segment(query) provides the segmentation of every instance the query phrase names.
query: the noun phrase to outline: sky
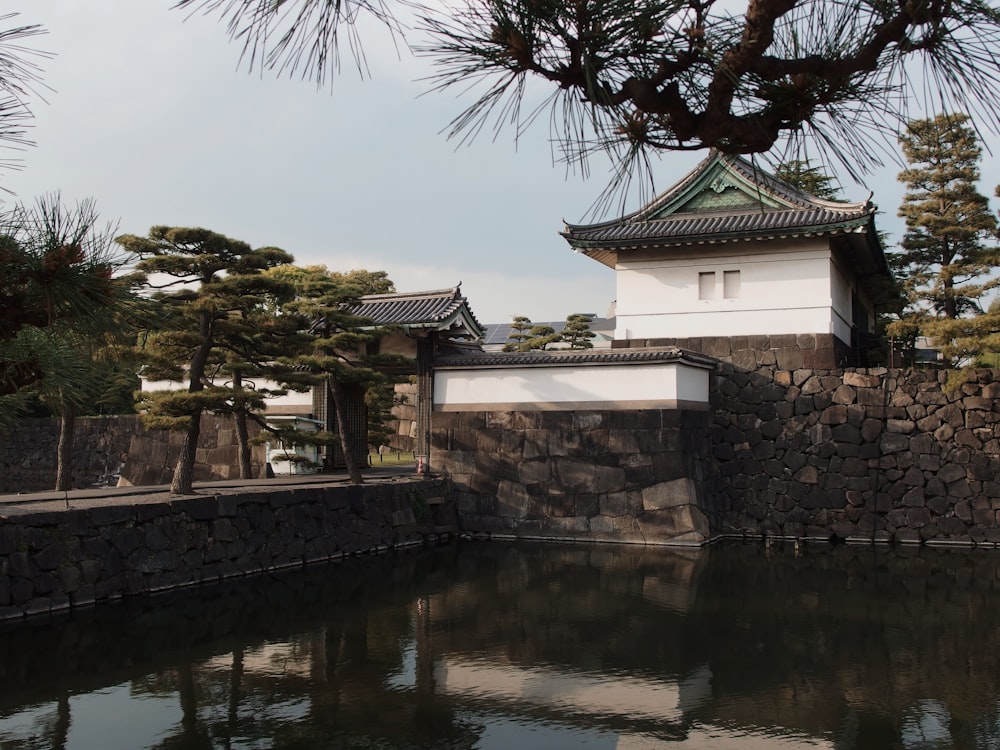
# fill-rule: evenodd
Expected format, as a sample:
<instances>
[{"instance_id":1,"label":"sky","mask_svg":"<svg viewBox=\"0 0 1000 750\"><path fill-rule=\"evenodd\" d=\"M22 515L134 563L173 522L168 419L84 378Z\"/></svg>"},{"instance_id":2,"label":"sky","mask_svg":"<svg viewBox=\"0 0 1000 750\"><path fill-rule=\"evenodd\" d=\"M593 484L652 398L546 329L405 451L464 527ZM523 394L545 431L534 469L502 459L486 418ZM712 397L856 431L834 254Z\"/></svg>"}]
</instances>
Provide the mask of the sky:
<instances>
[{"instance_id":1,"label":"sky","mask_svg":"<svg viewBox=\"0 0 1000 750\"><path fill-rule=\"evenodd\" d=\"M29 137L36 144L17 154L21 169L0 172L6 202L28 202L57 190L66 204L92 197L103 219L117 224L121 233L145 235L153 225L200 226L258 246L281 246L301 265L323 264L332 270L385 270L401 292L440 289L459 284L481 323L508 322L517 314L539 321L562 320L577 311L605 316L615 295L614 271L573 251L559 234L564 223L590 222L588 211L607 183L609 163L595 159L588 179L568 172L553 151L545 117L516 139L511 128L461 146L445 136L450 120L472 101L460 92L431 92L429 62L398 48L381 28L364 29L369 75L362 78L346 56L341 74L326 86L249 69L240 63L240 46L229 41L225 26L218 19L171 9L172 0L6 0L3 11L20 14L5 25L42 23L48 31L27 44L54 57L38 60L44 85L28 98L35 118ZM842 175L845 199L864 200L870 189L883 213L879 226L898 241L904 229L895 215L904 190L896 181L899 165L890 163L857 185ZM665 154L655 165L656 190L668 188L707 154ZM1000 179L1000 150L988 141L980 191L989 196Z\"/></svg>"}]
</instances>

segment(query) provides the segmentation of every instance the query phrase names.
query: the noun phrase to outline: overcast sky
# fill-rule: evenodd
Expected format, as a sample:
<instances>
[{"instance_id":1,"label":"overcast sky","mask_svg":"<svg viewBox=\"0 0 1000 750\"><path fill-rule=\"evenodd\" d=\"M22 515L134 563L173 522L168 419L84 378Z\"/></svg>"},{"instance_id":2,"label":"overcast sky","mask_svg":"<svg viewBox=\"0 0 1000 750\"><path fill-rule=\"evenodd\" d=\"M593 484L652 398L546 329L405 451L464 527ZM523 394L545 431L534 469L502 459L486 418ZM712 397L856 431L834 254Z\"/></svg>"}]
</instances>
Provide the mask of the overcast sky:
<instances>
[{"instance_id":1,"label":"overcast sky","mask_svg":"<svg viewBox=\"0 0 1000 750\"><path fill-rule=\"evenodd\" d=\"M401 292L445 288L460 283L481 323L507 322L516 314L540 320L560 320L577 311L605 315L615 295L613 271L571 250L559 234L563 220L581 222L607 182L607 164L595 160L588 181L554 163L545 118L514 143L512 130L461 147L441 133L469 99L428 91L428 62L396 51L386 33L365 37L371 78L363 81L348 62L329 90L305 81L248 73L220 21L170 10L171 0L7 0L3 9L21 13L12 23L41 23L49 32L29 43L56 56L39 62L47 89L31 99L36 122L29 136L37 145L19 154L24 169L0 174L0 184L24 202L57 190L66 202L92 197L104 218L118 223L122 232L144 235L152 225L201 226L257 246L276 245L293 254L300 265L323 264L334 270L386 270ZM863 199L870 188L884 213L880 226L898 239L903 229L895 215L903 191L894 179L900 168L892 163L860 185L845 182L845 199ZM656 188L662 190L681 177L706 154L664 156L656 170ZM1000 176L995 154L984 161L981 191L991 197Z\"/></svg>"}]
</instances>

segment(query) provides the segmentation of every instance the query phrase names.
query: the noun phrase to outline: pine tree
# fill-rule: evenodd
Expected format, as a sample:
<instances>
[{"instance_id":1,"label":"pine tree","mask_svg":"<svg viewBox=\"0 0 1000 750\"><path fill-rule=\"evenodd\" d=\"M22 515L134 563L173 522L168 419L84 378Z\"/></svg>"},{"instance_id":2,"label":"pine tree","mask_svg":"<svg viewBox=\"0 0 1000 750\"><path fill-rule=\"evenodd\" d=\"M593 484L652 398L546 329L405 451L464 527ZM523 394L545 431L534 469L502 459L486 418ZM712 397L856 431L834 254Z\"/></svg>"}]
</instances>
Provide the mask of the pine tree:
<instances>
[{"instance_id":1,"label":"pine tree","mask_svg":"<svg viewBox=\"0 0 1000 750\"><path fill-rule=\"evenodd\" d=\"M822 199L836 201L839 197L839 189L834 186L834 179L817 167L810 166L809 161L797 160L788 160L780 164L775 171L775 177L809 194Z\"/></svg>"},{"instance_id":2,"label":"pine tree","mask_svg":"<svg viewBox=\"0 0 1000 750\"><path fill-rule=\"evenodd\" d=\"M590 330L591 316L584 314L573 314L567 317L566 324L561 332L561 340L569 345L569 349L588 349L593 348L593 344L591 340L595 337L595 333Z\"/></svg>"},{"instance_id":3,"label":"pine tree","mask_svg":"<svg viewBox=\"0 0 1000 750\"><path fill-rule=\"evenodd\" d=\"M176 0L177 7L198 8L222 18L251 66L304 75L322 83L338 68L346 34L360 69L367 69L358 45L365 34L349 26L366 12L435 63L434 87L472 93L466 108L452 119L451 135L465 140L507 126L520 136L532 121L546 121L567 162L578 165L603 148L612 157L614 179L627 183L650 164L654 152L716 148L731 154L767 153L785 139L818 143L854 173L878 164L876 143L903 127L911 100L924 96L976 115L984 128L993 130L998 120L997 82L1000 78L1000 14L992 0L952 2L843 2L839 0L751 0L723 4L693 0L472 0L452 5L420 4L416 13L419 42L393 13L409 3L332 0ZM530 84L530 79L545 82L547 93Z\"/></svg>"},{"instance_id":4,"label":"pine tree","mask_svg":"<svg viewBox=\"0 0 1000 750\"><path fill-rule=\"evenodd\" d=\"M296 281L296 298L282 307L283 315L295 317L301 330L308 329L310 338L306 345L282 358L282 363L290 369L325 385L333 402L336 421L336 437L343 453L351 484L362 484L361 459L355 446L368 436L354 435L348 420L348 390L354 388L361 392L367 404L380 411L380 398L392 380L384 371L397 369L410 362L403 356L369 353L369 345L378 341L385 331L372 325L371 320L351 314L351 309L363 294L368 293L373 278L379 288L394 288L383 272L352 271L347 274L328 271L324 268L311 268ZM324 435L319 438L329 442L329 436Z\"/></svg>"},{"instance_id":5,"label":"pine tree","mask_svg":"<svg viewBox=\"0 0 1000 750\"><path fill-rule=\"evenodd\" d=\"M238 362L248 360L266 320L259 313L273 296L289 293L287 284L261 273L264 269L292 262L292 256L274 247L253 249L247 244L204 229L155 226L146 238L123 234L116 241L139 258L137 269L148 274L154 300L160 304L161 318L159 325L144 337L142 349L146 375L156 380L188 381L188 391L167 391L148 395L144 420L149 427L180 430L185 436L171 483L172 494L190 494L202 413L207 412L230 413L264 409L263 395L248 389L233 373L241 370ZM228 384L218 385L215 377L228 366ZM271 356L272 352L263 351L261 357Z\"/></svg>"},{"instance_id":6,"label":"pine tree","mask_svg":"<svg viewBox=\"0 0 1000 750\"><path fill-rule=\"evenodd\" d=\"M525 316L515 316L511 324L511 329L507 337L507 341L502 350L506 352L525 351L520 347L531 338L530 332L533 326L531 319Z\"/></svg>"},{"instance_id":7,"label":"pine tree","mask_svg":"<svg viewBox=\"0 0 1000 750\"><path fill-rule=\"evenodd\" d=\"M536 324L529 330L530 338L522 344L521 351L541 350L545 350L552 344L558 343L562 338L561 334L556 332L552 326L545 324Z\"/></svg>"},{"instance_id":8,"label":"pine tree","mask_svg":"<svg viewBox=\"0 0 1000 750\"><path fill-rule=\"evenodd\" d=\"M908 166L898 177L908 188L898 213L906 222L907 229L901 243L902 250L892 261L901 272L903 287L908 297L909 307L902 320L890 327L890 331L917 328L932 339L947 358L961 361L974 353L967 319L983 314L981 302L986 292L1000 284L994 273L1000 259L992 240L998 223L989 208L987 199L977 189L981 149L976 134L965 116L940 115L931 119L913 121L900 141Z\"/></svg>"}]
</instances>

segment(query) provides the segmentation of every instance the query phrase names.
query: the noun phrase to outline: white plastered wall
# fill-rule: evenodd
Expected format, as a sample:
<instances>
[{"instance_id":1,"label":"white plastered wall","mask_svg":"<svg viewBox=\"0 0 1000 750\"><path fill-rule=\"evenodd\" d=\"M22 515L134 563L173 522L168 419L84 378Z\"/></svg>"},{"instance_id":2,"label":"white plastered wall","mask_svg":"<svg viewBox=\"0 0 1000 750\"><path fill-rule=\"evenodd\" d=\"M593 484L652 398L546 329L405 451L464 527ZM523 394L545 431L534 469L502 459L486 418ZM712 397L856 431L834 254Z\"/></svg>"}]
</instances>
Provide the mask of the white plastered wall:
<instances>
[{"instance_id":1,"label":"white plastered wall","mask_svg":"<svg viewBox=\"0 0 1000 750\"><path fill-rule=\"evenodd\" d=\"M817 333L835 333L832 291L832 262L828 241L821 239L808 239L799 241L777 241L693 246L672 251L669 258L644 257L638 252L620 261L617 267L617 308L616 339ZM699 299L699 273L713 273L716 280L713 299ZM726 271L739 271L739 294L728 300L724 295L723 278Z\"/></svg>"},{"instance_id":2,"label":"white plastered wall","mask_svg":"<svg viewBox=\"0 0 1000 750\"><path fill-rule=\"evenodd\" d=\"M434 376L434 409L440 411L462 411L499 409L522 410L546 410L626 407L637 408L695 408L708 403L709 369L678 362L659 363L583 364L572 366L535 366L492 368L437 369Z\"/></svg>"},{"instance_id":3,"label":"white plastered wall","mask_svg":"<svg viewBox=\"0 0 1000 750\"><path fill-rule=\"evenodd\" d=\"M267 398L267 414L304 414L312 412L312 391L300 392L289 389L285 395ZM173 391L186 391L189 386L188 382L170 381L153 381L140 378L142 392ZM273 381L253 379L256 389L263 389L276 390L280 388L279 384Z\"/></svg>"},{"instance_id":4,"label":"white plastered wall","mask_svg":"<svg viewBox=\"0 0 1000 750\"><path fill-rule=\"evenodd\" d=\"M831 259L831 279L833 322L832 332L843 342L851 342L852 338L851 332L853 315L852 306L852 286L836 262Z\"/></svg>"}]
</instances>

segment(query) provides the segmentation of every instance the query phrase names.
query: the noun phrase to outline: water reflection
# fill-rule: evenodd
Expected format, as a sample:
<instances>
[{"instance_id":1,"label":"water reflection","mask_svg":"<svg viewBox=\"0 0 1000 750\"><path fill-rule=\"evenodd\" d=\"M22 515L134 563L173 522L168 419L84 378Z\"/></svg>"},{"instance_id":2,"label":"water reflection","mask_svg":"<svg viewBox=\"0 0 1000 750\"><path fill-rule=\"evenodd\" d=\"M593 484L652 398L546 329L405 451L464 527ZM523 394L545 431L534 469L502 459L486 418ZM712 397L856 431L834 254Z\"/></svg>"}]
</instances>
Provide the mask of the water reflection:
<instances>
[{"instance_id":1,"label":"water reflection","mask_svg":"<svg viewBox=\"0 0 1000 750\"><path fill-rule=\"evenodd\" d=\"M733 749L795 748L880 749L992 748L1000 745L998 557L986 552L852 548L765 549L752 545L685 551L609 546L504 545L480 543L374 558L86 611L62 620L0 629L0 748L88 750L92 748L500 748Z\"/></svg>"}]
</instances>

